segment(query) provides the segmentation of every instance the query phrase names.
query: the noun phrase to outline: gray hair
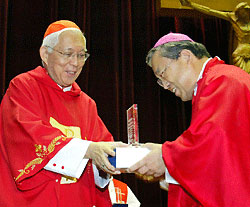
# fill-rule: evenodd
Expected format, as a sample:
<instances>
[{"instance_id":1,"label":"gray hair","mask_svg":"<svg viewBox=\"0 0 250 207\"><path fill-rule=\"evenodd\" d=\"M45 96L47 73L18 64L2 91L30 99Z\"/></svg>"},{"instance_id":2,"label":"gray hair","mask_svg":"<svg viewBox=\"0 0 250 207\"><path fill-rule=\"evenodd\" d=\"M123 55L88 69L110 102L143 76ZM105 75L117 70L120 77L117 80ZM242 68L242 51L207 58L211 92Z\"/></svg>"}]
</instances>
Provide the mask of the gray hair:
<instances>
[{"instance_id":1,"label":"gray hair","mask_svg":"<svg viewBox=\"0 0 250 207\"><path fill-rule=\"evenodd\" d=\"M158 46L159 47L153 48L148 52L146 59L146 62L151 68L152 66L151 62L152 58L152 57L156 51L160 51L161 56L164 57L177 60L179 57L182 50L185 49L189 50L199 59L203 58L204 57L211 57L204 45L200 43L189 41L183 40L185 41L179 41L166 43Z\"/></svg>"},{"instance_id":2,"label":"gray hair","mask_svg":"<svg viewBox=\"0 0 250 207\"><path fill-rule=\"evenodd\" d=\"M80 30L76 28L67 28L63 29L59 31L53 33L47 36L43 39L42 46L48 46L52 48L54 48L58 43L60 34L65 31L73 31L78 32L82 34L84 39L85 49L86 51L86 39L84 35L81 30ZM51 53L52 51L52 49L48 48L48 52Z\"/></svg>"}]
</instances>

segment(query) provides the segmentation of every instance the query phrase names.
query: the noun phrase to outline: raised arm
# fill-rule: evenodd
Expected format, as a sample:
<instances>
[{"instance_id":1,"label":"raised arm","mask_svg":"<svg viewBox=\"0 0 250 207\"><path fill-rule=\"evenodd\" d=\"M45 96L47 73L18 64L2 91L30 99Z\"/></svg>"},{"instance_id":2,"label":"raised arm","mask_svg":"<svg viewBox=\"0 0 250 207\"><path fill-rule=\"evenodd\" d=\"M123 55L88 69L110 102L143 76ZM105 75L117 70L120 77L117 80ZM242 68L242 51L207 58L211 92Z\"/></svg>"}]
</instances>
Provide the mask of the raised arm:
<instances>
[{"instance_id":1,"label":"raised arm","mask_svg":"<svg viewBox=\"0 0 250 207\"><path fill-rule=\"evenodd\" d=\"M224 12L213 9L210 8L196 3L192 2L189 0L180 0L180 4L181 2L182 6L186 6L198 11L205 14L213 16L224 19L228 21L230 20L229 15L231 13L227 12Z\"/></svg>"}]
</instances>

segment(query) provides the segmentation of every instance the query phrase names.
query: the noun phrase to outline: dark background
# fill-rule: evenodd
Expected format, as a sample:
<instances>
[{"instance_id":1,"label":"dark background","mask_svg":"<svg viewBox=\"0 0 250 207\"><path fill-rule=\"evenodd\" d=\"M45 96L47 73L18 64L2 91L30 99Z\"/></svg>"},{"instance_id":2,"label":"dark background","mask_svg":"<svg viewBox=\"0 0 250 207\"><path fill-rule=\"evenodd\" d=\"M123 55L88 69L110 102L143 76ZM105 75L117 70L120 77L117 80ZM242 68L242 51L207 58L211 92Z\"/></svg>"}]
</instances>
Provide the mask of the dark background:
<instances>
[{"instance_id":1,"label":"dark background","mask_svg":"<svg viewBox=\"0 0 250 207\"><path fill-rule=\"evenodd\" d=\"M152 71L145 63L145 57L148 51L160 37L170 32L180 32L189 35L192 39L205 45L212 56L218 56L229 64L229 44L231 32L230 24L226 21L199 14L191 10L175 10L169 9L165 10L164 15L159 15L158 1L150 0L53 0L0 0L0 81L1 99L5 92L11 79L15 76L41 65L39 50L45 30L50 23L57 20L66 19L74 21L84 32L87 39L87 48L91 55L85 64L84 69L77 82L82 89L96 101L100 116L116 140L127 141L126 110L134 103L138 104L139 112L140 143L153 142L162 143L176 139L189 125L191 113L191 102L184 103L169 92L164 90L158 86ZM146 183L138 179L132 174L124 174L116 177L127 183L144 207L160 206L167 206L167 192L160 189L158 183Z\"/></svg>"}]
</instances>

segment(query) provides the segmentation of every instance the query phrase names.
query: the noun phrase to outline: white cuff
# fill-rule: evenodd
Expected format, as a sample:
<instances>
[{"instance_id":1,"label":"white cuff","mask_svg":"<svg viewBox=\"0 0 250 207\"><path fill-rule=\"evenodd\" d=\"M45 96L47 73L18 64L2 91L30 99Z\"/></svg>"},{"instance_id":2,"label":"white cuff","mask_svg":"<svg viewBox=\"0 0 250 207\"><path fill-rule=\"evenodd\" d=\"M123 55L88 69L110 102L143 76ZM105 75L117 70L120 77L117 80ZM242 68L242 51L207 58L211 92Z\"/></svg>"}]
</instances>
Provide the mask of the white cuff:
<instances>
[{"instance_id":1,"label":"white cuff","mask_svg":"<svg viewBox=\"0 0 250 207\"><path fill-rule=\"evenodd\" d=\"M80 177L82 173L85 168L88 161L88 159L83 159L85 155L89 145L92 141L83 140L78 138L74 138L66 145L51 159L50 160L44 168L44 169L71 177L78 178Z\"/></svg>"},{"instance_id":2,"label":"white cuff","mask_svg":"<svg viewBox=\"0 0 250 207\"><path fill-rule=\"evenodd\" d=\"M165 175L165 179L167 183L178 184L179 184L169 173L167 168L166 167Z\"/></svg>"},{"instance_id":3,"label":"white cuff","mask_svg":"<svg viewBox=\"0 0 250 207\"><path fill-rule=\"evenodd\" d=\"M111 176L110 175L105 173L105 177L101 176L100 177L99 171L96 166L96 165L92 163L94 174L95 183L98 187L103 188L107 186L109 184Z\"/></svg>"}]
</instances>

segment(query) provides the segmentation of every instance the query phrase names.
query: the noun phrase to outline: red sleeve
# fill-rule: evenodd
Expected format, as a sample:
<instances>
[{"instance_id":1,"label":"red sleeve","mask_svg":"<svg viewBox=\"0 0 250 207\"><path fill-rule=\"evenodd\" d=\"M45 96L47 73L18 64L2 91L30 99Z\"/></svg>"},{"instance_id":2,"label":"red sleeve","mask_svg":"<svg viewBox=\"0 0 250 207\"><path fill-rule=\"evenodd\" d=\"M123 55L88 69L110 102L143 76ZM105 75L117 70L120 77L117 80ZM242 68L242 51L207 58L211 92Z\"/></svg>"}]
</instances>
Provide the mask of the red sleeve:
<instances>
[{"instance_id":1,"label":"red sleeve","mask_svg":"<svg viewBox=\"0 0 250 207\"><path fill-rule=\"evenodd\" d=\"M217 78L205 80L200 87L200 92L195 99L192 111L192 119L190 127L180 136L173 142L165 142L163 146L163 157L166 165L170 173L180 184L185 189L204 206L225 206L229 207L242 206L250 206L250 179L249 175L250 169L250 138L250 132L249 128L250 124L250 92L249 80L242 79L242 82L235 81L233 77L230 78L221 76Z\"/></svg>"},{"instance_id":2,"label":"red sleeve","mask_svg":"<svg viewBox=\"0 0 250 207\"><path fill-rule=\"evenodd\" d=\"M9 164L12 175L18 186L21 182L34 177L47 163L49 159L53 157L58 151L70 141L70 138L65 137L58 129L52 127L47 120L43 119L38 101L34 96L37 92L35 87L31 88L26 82L22 83L19 79L14 79L10 84L1 104L2 122L2 134L1 145L4 146L4 150L5 158Z\"/></svg>"}]
</instances>

